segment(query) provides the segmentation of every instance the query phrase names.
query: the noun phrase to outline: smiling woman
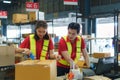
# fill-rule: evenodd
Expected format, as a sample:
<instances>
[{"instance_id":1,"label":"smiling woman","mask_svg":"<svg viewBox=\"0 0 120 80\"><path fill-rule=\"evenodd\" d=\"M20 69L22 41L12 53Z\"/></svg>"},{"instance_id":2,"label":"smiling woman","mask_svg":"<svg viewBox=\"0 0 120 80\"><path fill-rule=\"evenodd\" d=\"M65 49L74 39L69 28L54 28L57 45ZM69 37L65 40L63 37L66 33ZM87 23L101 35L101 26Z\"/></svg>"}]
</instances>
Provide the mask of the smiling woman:
<instances>
[{"instance_id":1,"label":"smiling woman","mask_svg":"<svg viewBox=\"0 0 120 80\"><path fill-rule=\"evenodd\" d=\"M48 26L46 21L42 20L38 20L37 22L36 20L35 27L35 33L30 35L24 39L22 43L20 44L19 48L16 49L16 53L20 52L18 53L24 53L28 55L29 56L32 54L34 57L34 59L38 59L42 60L49 59L54 59L59 60L60 56L55 54L53 54L53 47L54 49L52 40L49 36L47 30Z\"/></svg>"}]
</instances>

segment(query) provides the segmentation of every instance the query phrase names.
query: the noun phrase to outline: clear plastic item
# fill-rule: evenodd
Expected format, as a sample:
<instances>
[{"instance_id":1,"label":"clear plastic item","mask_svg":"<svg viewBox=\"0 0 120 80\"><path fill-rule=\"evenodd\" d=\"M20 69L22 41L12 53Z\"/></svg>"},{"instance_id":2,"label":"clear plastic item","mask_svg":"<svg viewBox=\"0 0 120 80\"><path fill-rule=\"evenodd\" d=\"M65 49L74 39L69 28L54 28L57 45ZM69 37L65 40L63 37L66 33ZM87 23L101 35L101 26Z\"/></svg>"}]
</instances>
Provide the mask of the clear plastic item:
<instances>
[{"instance_id":1,"label":"clear plastic item","mask_svg":"<svg viewBox=\"0 0 120 80\"><path fill-rule=\"evenodd\" d=\"M83 78L83 73L81 68L79 68L75 69L75 64L76 63L72 62L70 64L70 72L72 72L74 76L75 77L71 80L82 80Z\"/></svg>"},{"instance_id":2,"label":"clear plastic item","mask_svg":"<svg viewBox=\"0 0 120 80\"><path fill-rule=\"evenodd\" d=\"M73 69L71 70L74 75L74 78L72 79L82 80L83 78L83 73L84 72L80 71L80 69Z\"/></svg>"}]
</instances>

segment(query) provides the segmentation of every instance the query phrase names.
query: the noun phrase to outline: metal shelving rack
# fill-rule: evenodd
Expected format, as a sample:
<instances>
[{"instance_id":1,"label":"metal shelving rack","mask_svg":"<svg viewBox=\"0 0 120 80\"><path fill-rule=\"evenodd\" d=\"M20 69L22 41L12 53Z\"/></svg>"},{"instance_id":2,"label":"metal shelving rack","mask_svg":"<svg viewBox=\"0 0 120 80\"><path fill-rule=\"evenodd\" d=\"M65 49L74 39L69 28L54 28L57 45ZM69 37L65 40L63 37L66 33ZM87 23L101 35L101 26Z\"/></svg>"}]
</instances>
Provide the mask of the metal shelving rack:
<instances>
[{"instance_id":1,"label":"metal shelving rack","mask_svg":"<svg viewBox=\"0 0 120 80\"><path fill-rule=\"evenodd\" d=\"M20 23L12 24L10 25L14 25L18 26L19 30L19 32L20 36L16 38L10 38L6 37L6 40L11 39L15 39L20 41L19 42L14 44L20 44L22 40L22 35L21 30L22 32L22 26L25 25L29 25L30 23L30 27L32 31L30 32L33 33L34 33L34 26L36 21L31 21L33 22ZM52 27L53 25L53 21L49 20L45 20L48 22L52 22ZM8 41L6 41L6 42L7 42Z\"/></svg>"},{"instance_id":2,"label":"metal shelving rack","mask_svg":"<svg viewBox=\"0 0 120 80\"><path fill-rule=\"evenodd\" d=\"M20 40L16 43L17 42L14 42L12 43L19 44L21 43L22 36L21 31L22 30L21 26L24 25L30 24L30 26L32 30L31 34L34 30L34 29L33 25L35 24L35 21L32 22L22 23L10 24L13 25L18 26L19 33L19 37L14 38L10 38L6 37L6 43L7 41L7 40L12 39ZM8 43L9 43L10 42L8 42Z\"/></svg>"}]
</instances>

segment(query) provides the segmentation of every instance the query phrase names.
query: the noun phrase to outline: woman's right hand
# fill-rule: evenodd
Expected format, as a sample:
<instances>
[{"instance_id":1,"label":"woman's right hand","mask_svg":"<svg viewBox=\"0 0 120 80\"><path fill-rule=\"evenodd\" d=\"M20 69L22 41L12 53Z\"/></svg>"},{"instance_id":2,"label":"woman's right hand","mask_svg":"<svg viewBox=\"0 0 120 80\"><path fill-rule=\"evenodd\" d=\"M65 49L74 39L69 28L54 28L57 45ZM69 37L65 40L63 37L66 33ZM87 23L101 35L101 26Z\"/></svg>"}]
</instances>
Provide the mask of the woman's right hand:
<instances>
[{"instance_id":1,"label":"woman's right hand","mask_svg":"<svg viewBox=\"0 0 120 80\"><path fill-rule=\"evenodd\" d=\"M28 48L24 48L22 53L24 53L28 55L30 55L31 52L30 51Z\"/></svg>"}]
</instances>

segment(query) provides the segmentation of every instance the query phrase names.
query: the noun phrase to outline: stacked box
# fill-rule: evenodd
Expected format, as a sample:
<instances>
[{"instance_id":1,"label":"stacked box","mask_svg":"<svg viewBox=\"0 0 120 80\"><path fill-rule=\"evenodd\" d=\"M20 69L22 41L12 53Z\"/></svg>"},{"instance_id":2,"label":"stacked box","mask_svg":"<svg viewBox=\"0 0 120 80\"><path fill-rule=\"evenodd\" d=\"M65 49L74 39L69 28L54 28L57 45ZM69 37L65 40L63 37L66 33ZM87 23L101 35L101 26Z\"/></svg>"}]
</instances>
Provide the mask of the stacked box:
<instances>
[{"instance_id":1,"label":"stacked box","mask_svg":"<svg viewBox=\"0 0 120 80\"><path fill-rule=\"evenodd\" d=\"M26 14L13 14L12 18L12 22L15 23L24 23L28 22L28 15Z\"/></svg>"},{"instance_id":2,"label":"stacked box","mask_svg":"<svg viewBox=\"0 0 120 80\"><path fill-rule=\"evenodd\" d=\"M29 21L31 22L36 20L36 12L29 12Z\"/></svg>"},{"instance_id":3,"label":"stacked box","mask_svg":"<svg viewBox=\"0 0 120 80\"><path fill-rule=\"evenodd\" d=\"M42 61L38 60L27 60L16 64L15 67L15 80L56 80L56 73L57 75L56 70L56 60L40 60Z\"/></svg>"},{"instance_id":4,"label":"stacked box","mask_svg":"<svg viewBox=\"0 0 120 80\"><path fill-rule=\"evenodd\" d=\"M101 58L110 57L112 55L110 53L98 52L94 52L92 56L92 57L97 58Z\"/></svg>"}]
</instances>

